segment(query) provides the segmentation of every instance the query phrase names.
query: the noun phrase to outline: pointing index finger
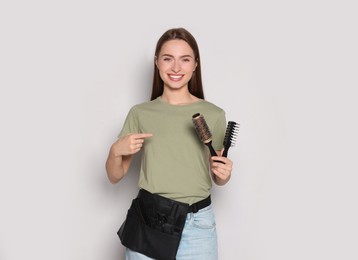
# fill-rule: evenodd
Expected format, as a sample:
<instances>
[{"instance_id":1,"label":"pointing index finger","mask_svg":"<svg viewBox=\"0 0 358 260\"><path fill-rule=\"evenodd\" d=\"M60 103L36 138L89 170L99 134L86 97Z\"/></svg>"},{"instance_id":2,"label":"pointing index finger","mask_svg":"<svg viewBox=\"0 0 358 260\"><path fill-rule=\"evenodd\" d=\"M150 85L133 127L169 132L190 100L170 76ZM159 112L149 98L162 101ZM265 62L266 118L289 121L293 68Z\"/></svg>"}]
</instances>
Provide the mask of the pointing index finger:
<instances>
[{"instance_id":1,"label":"pointing index finger","mask_svg":"<svg viewBox=\"0 0 358 260\"><path fill-rule=\"evenodd\" d=\"M153 134L149 133L137 133L139 134L134 134L134 138L137 139L141 139L148 138L153 136Z\"/></svg>"}]
</instances>

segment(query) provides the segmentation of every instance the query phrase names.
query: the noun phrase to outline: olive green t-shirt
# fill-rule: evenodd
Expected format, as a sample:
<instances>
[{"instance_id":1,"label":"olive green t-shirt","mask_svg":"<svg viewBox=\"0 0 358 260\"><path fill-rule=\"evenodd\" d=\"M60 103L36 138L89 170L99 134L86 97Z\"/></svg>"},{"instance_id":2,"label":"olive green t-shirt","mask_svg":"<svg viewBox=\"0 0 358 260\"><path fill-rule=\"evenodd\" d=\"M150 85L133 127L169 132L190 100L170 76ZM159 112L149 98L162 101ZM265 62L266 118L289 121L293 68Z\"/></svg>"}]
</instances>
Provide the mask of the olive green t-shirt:
<instances>
[{"instance_id":1,"label":"olive green t-shirt","mask_svg":"<svg viewBox=\"0 0 358 260\"><path fill-rule=\"evenodd\" d=\"M118 136L121 137L131 133L153 133L152 137L146 138L142 150L141 166L138 186L142 188L165 197L190 204L197 202L209 196L212 185L209 167L209 161L210 155L208 147L200 141L192 121L192 115L199 113L203 115L212 135L212 144L215 150L221 150L223 146L223 140L225 135L226 125L225 111L207 101L201 99L197 102L186 105L172 105L165 102L159 97L157 99L133 106L129 112L126 119L122 130Z\"/></svg>"}]
</instances>

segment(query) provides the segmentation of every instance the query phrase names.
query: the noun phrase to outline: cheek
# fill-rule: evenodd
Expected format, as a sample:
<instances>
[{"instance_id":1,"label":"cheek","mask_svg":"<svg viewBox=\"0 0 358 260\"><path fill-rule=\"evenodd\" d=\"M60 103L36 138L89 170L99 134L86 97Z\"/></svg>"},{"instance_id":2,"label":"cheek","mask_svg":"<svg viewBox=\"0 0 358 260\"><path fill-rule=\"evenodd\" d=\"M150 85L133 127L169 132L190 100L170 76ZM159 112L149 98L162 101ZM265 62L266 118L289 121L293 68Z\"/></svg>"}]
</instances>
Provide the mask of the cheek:
<instances>
[{"instance_id":1,"label":"cheek","mask_svg":"<svg viewBox=\"0 0 358 260\"><path fill-rule=\"evenodd\" d=\"M158 67L157 65L157 67L160 73L165 73L169 71L170 70L170 66L166 65L160 65L160 63Z\"/></svg>"},{"instance_id":2,"label":"cheek","mask_svg":"<svg viewBox=\"0 0 358 260\"><path fill-rule=\"evenodd\" d=\"M164 80L166 76L166 73L160 70L159 71L159 75L162 80Z\"/></svg>"},{"instance_id":3,"label":"cheek","mask_svg":"<svg viewBox=\"0 0 358 260\"><path fill-rule=\"evenodd\" d=\"M188 74L189 74L193 75L195 72L195 66L191 66L191 67L187 69Z\"/></svg>"},{"instance_id":4,"label":"cheek","mask_svg":"<svg viewBox=\"0 0 358 260\"><path fill-rule=\"evenodd\" d=\"M185 67L186 71L192 72L195 71L196 67L195 64L188 64L182 67Z\"/></svg>"},{"instance_id":5,"label":"cheek","mask_svg":"<svg viewBox=\"0 0 358 260\"><path fill-rule=\"evenodd\" d=\"M155 64L157 64L157 68L160 70L165 70L171 67L171 63L169 62L159 61Z\"/></svg>"}]
</instances>

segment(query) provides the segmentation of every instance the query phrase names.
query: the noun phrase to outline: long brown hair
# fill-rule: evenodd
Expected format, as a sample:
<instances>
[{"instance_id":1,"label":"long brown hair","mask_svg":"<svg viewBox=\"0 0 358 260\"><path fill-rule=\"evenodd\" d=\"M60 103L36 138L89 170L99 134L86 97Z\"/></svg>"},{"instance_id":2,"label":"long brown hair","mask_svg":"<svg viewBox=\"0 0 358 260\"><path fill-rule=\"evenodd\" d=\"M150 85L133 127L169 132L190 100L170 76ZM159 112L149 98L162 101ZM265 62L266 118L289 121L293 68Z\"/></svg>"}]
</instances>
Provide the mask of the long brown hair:
<instances>
[{"instance_id":1,"label":"long brown hair","mask_svg":"<svg viewBox=\"0 0 358 260\"><path fill-rule=\"evenodd\" d=\"M159 39L156 46L155 55L157 58L159 54L164 43L170 40L174 40L176 39L183 40L189 44L193 51L197 65L195 70L193 73L192 77L188 83L189 92L193 95L199 98L204 99L203 86L202 88L201 70L199 49L196 41L194 37L186 29L182 28L174 28L166 31ZM153 100L162 95L163 91L164 85L163 81L160 76L159 71L154 60L154 72L152 89L151 100Z\"/></svg>"}]
</instances>

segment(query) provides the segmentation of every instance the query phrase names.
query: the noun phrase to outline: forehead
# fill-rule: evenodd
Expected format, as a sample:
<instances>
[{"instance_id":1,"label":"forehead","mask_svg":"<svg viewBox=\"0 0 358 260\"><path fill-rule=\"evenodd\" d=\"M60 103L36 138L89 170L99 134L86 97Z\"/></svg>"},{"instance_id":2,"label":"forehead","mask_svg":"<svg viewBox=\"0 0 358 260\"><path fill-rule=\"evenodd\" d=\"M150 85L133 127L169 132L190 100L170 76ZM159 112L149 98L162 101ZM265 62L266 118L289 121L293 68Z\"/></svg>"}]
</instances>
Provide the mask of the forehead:
<instances>
[{"instance_id":1,"label":"forehead","mask_svg":"<svg viewBox=\"0 0 358 260\"><path fill-rule=\"evenodd\" d=\"M182 40L174 39L176 40L170 40L164 43L160 51L160 55L170 54L171 55L189 55L194 57L194 51L186 41Z\"/></svg>"}]
</instances>

